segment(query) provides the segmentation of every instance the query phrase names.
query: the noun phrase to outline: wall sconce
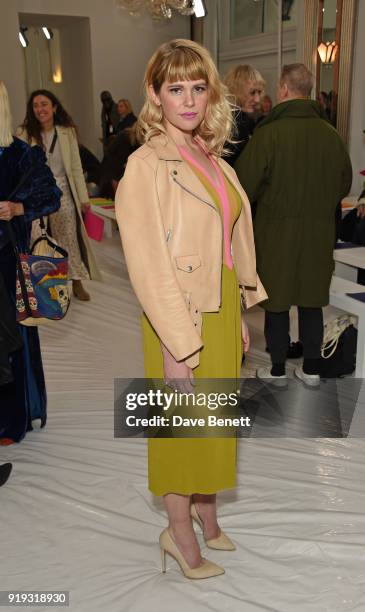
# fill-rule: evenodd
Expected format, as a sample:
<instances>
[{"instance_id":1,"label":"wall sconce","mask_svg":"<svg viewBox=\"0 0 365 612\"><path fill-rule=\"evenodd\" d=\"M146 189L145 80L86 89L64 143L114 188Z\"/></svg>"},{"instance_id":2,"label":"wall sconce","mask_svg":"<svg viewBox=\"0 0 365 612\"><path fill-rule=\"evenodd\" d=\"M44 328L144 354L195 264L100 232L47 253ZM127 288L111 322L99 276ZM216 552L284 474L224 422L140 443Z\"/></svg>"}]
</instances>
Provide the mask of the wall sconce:
<instances>
[{"instance_id":1,"label":"wall sconce","mask_svg":"<svg viewBox=\"0 0 365 612\"><path fill-rule=\"evenodd\" d=\"M200 18L205 17L206 13L206 10L205 5L203 0L195 0L194 3L194 13L196 18Z\"/></svg>"},{"instance_id":2,"label":"wall sconce","mask_svg":"<svg viewBox=\"0 0 365 612\"><path fill-rule=\"evenodd\" d=\"M42 28L43 33L47 40L51 40L53 37L53 31L51 29L44 26Z\"/></svg>"},{"instance_id":3,"label":"wall sconce","mask_svg":"<svg viewBox=\"0 0 365 612\"><path fill-rule=\"evenodd\" d=\"M30 45L27 37L26 35L26 31L29 29L26 27L20 27L18 35L19 39L20 42L23 48L25 48Z\"/></svg>"},{"instance_id":4,"label":"wall sconce","mask_svg":"<svg viewBox=\"0 0 365 612\"><path fill-rule=\"evenodd\" d=\"M58 68L53 72L52 77L52 79L54 83L62 83L62 73L60 68Z\"/></svg>"},{"instance_id":5,"label":"wall sconce","mask_svg":"<svg viewBox=\"0 0 365 612\"><path fill-rule=\"evenodd\" d=\"M335 61L338 50L338 44L334 41L332 42L323 42L319 45L317 49L322 63L328 65L334 63Z\"/></svg>"},{"instance_id":6,"label":"wall sconce","mask_svg":"<svg viewBox=\"0 0 365 612\"><path fill-rule=\"evenodd\" d=\"M61 49L59 29L50 30L50 28L47 29L52 33L51 38L49 41L50 65L51 69L52 80L55 84L59 84L63 82Z\"/></svg>"}]
</instances>

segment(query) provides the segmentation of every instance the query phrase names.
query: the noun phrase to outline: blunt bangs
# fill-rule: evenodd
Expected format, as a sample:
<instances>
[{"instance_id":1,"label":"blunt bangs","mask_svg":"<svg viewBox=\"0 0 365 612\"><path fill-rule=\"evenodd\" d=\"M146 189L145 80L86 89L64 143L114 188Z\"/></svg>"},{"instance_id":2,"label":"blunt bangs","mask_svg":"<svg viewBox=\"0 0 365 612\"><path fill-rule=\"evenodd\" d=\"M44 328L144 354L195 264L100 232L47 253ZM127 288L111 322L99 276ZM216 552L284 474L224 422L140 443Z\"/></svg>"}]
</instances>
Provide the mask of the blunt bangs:
<instances>
[{"instance_id":1,"label":"blunt bangs","mask_svg":"<svg viewBox=\"0 0 365 612\"><path fill-rule=\"evenodd\" d=\"M208 85L208 76L204 65L202 59L194 50L185 48L176 48L164 62L162 62L161 68L156 75L153 84L154 90L158 93L162 85L165 81L172 83L179 81L193 81L203 79Z\"/></svg>"}]
</instances>

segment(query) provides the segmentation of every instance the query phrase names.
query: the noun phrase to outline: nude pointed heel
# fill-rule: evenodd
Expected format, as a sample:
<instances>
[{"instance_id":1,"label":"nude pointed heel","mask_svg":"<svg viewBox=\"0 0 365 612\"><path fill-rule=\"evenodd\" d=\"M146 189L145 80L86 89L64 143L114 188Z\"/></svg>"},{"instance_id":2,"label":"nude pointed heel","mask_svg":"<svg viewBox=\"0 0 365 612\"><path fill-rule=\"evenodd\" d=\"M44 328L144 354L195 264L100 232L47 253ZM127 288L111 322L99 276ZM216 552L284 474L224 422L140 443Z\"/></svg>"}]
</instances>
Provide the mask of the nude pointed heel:
<instances>
[{"instance_id":1,"label":"nude pointed heel","mask_svg":"<svg viewBox=\"0 0 365 612\"><path fill-rule=\"evenodd\" d=\"M236 550L236 547L227 535L220 529L220 535L216 538L205 540L206 544L209 548L217 550L232 551ZM203 523L197 511L196 507L193 502L190 507L190 511L191 517L198 523L204 534L204 528Z\"/></svg>"},{"instance_id":2,"label":"nude pointed heel","mask_svg":"<svg viewBox=\"0 0 365 612\"><path fill-rule=\"evenodd\" d=\"M202 563L196 568L191 568L187 563L173 539L168 529L165 529L160 535L159 540L161 552L162 566L162 572L166 571L165 557L167 553L175 559L179 565L185 577L192 579L203 579L213 577L224 574L225 570L220 566L206 559L202 558Z\"/></svg>"}]
</instances>

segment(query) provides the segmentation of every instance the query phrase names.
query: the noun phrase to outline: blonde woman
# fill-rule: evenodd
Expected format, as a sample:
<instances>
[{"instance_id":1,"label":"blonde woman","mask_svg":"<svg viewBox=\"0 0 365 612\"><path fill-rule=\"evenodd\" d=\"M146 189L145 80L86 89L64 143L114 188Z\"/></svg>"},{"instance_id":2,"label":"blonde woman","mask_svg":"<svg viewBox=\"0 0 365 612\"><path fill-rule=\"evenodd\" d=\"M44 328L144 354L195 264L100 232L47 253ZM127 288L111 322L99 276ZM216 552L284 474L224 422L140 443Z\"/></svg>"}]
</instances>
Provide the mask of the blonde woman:
<instances>
[{"instance_id":1,"label":"blonde woman","mask_svg":"<svg viewBox=\"0 0 365 612\"><path fill-rule=\"evenodd\" d=\"M137 121L137 117L134 115L130 101L126 99L121 99L118 101L117 108L120 119L116 128L116 133L119 133L127 128L131 128L135 123Z\"/></svg>"},{"instance_id":2,"label":"blonde woman","mask_svg":"<svg viewBox=\"0 0 365 612\"><path fill-rule=\"evenodd\" d=\"M125 173L116 193L116 213L131 281L144 312L143 327L146 378L163 378L175 389L192 391L194 378L239 378L242 353L242 340L247 351L249 340L246 324L241 325L240 287L250 305L265 299L266 294L256 275L254 243L249 202L234 172L220 157L224 143L229 136L232 123L231 110L214 64L206 49L189 40L178 39L161 45L149 61L144 81L146 100L139 117L138 132L145 144L129 157ZM234 550L235 546L219 527L216 512L216 492L236 485L236 440L232 438L178 439L149 439L149 488L155 495L163 496L170 526L161 533L160 540L163 562L166 551L177 560L186 577L199 579L224 573L221 567L202 559L199 546L192 524L192 516L200 523L208 547L221 550Z\"/></svg>"},{"instance_id":3,"label":"blonde woman","mask_svg":"<svg viewBox=\"0 0 365 612\"><path fill-rule=\"evenodd\" d=\"M18 132L19 137L25 140L32 145L39 145L45 151L49 165L63 194L60 210L49 218L51 232L56 241L69 253L69 276L72 281L73 293L76 298L83 301L90 301L90 296L81 282L87 279L100 280L101 278L87 233L82 218L82 212L89 207L89 198L83 174L74 122L55 95L47 90L36 90L31 95L28 101L25 120Z\"/></svg>"},{"instance_id":4,"label":"blonde woman","mask_svg":"<svg viewBox=\"0 0 365 612\"><path fill-rule=\"evenodd\" d=\"M227 143L228 153L223 157L232 167L248 142L253 132L255 125L255 114L260 111L265 87L265 82L262 76L258 70L249 65L238 65L230 70L225 77L224 82L227 87L230 94L232 103L236 106L234 113L234 119L235 127L233 135L234 143Z\"/></svg>"}]
</instances>

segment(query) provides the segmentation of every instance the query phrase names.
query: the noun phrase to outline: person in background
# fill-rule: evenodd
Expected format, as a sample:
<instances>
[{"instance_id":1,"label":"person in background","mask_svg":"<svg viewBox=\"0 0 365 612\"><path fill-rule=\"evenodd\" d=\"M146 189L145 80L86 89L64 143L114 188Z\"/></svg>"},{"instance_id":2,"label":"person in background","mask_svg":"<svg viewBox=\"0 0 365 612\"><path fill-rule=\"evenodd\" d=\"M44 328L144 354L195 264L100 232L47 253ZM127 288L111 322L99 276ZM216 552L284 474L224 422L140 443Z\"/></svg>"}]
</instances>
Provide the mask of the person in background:
<instances>
[{"instance_id":1,"label":"person in background","mask_svg":"<svg viewBox=\"0 0 365 612\"><path fill-rule=\"evenodd\" d=\"M18 131L19 136L32 145L39 145L45 151L48 163L56 179L58 185L63 192L60 210L49 217L49 221L51 233L60 246L68 252L69 258L69 277L72 281L73 295L84 302L90 300L90 296L82 284L82 280L87 279L97 280L101 278L83 221L82 214L89 208L89 197L86 186L80 159L76 129L74 122L53 93L47 90L35 90L28 99L26 115L23 124Z\"/></svg>"},{"instance_id":2,"label":"person in background","mask_svg":"<svg viewBox=\"0 0 365 612\"><path fill-rule=\"evenodd\" d=\"M337 123L337 113L338 93L331 89L327 96L327 108L326 113L329 120L331 124L335 127L336 127Z\"/></svg>"},{"instance_id":3,"label":"person in background","mask_svg":"<svg viewBox=\"0 0 365 612\"><path fill-rule=\"evenodd\" d=\"M257 200L257 208L254 225L258 272L270 298L263 305L265 309L265 335L272 362L271 368L258 368L257 377L285 385L286 373L285 367L289 338L289 309L293 304L298 307L300 341L303 345L303 365L295 369L295 375L309 386L318 386L320 382L319 372L323 330L323 307L329 303L329 289L334 267L333 252L335 237L335 211L338 204L350 189L352 180L351 162L345 146L338 133L323 117L319 102L310 99L314 81L313 76L304 64L297 63L284 66L277 90L278 103L264 120L258 125L250 142L237 161L235 167L241 183L247 191L249 198Z\"/></svg>"},{"instance_id":4,"label":"person in background","mask_svg":"<svg viewBox=\"0 0 365 612\"><path fill-rule=\"evenodd\" d=\"M5 379L0 387L0 444L8 444L21 441L27 430L32 430L32 421L40 419L42 427L46 424L47 408L46 389L37 327L28 327L17 324L17 334L15 329L16 315L15 295L16 291L16 256L11 242L8 227L10 223L15 235L17 249L21 252L28 249L32 223L34 219L54 213L60 206L61 193L49 168L43 151L38 147L31 147L20 139L13 137L8 95L4 83L0 81L0 275L1 279L0 296L2 348L2 361L8 366ZM9 196L15 192L10 201Z\"/></svg>"},{"instance_id":5,"label":"person in background","mask_svg":"<svg viewBox=\"0 0 365 612\"><path fill-rule=\"evenodd\" d=\"M232 98L232 102L236 107L233 111L235 128L231 137L234 143L227 142L224 147L230 151L222 156L232 167L244 149L252 135L255 125L255 115L260 109L262 97L264 92L265 82L259 71L249 65L239 65L230 70L225 77L224 82Z\"/></svg>"},{"instance_id":6,"label":"person in background","mask_svg":"<svg viewBox=\"0 0 365 612\"><path fill-rule=\"evenodd\" d=\"M267 116L272 109L273 105L271 97L268 95L264 95L262 99L261 106L261 116Z\"/></svg>"},{"instance_id":7,"label":"person in background","mask_svg":"<svg viewBox=\"0 0 365 612\"><path fill-rule=\"evenodd\" d=\"M119 182L124 174L125 168L129 155L135 151L138 147L136 136L135 123L131 128L126 128L116 136L111 139L107 148L101 164L100 172L99 191L99 196L107 198L114 199L115 193Z\"/></svg>"},{"instance_id":8,"label":"person in background","mask_svg":"<svg viewBox=\"0 0 365 612\"><path fill-rule=\"evenodd\" d=\"M129 100L125 99L120 99L117 106L120 119L116 128L116 133L118 134L126 128L132 127L137 120L137 118L134 114Z\"/></svg>"},{"instance_id":9,"label":"person in background","mask_svg":"<svg viewBox=\"0 0 365 612\"><path fill-rule=\"evenodd\" d=\"M14 310L9 298L6 286L2 275L0 271L0 387L14 381L14 377L11 366L11 354L22 348L23 344L19 329L14 316Z\"/></svg>"},{"instance_id":10,"label":"person in background","mask_svg":"<svg viewBox=\"0 0 365 612\"><path fill-rule=\"evenodd\" d=\"M90 197L95 197L99 195L99 190L98 185L100 181L100 171L101 163L98 159L90 150L80 143L79 144L79 153L85 180L88 192Z\"/></svg>"},{"instance_id":11,"label":"person in background","mask_svg":"<svg viewBox=\"0 0 365 612\"><path fill-rule=\"evenodd\" d=\"M116 133L117 126L120 120L117 105L114 101L110 92L108 91L102 91L100 95L100 99L102 104L101 116L102 134L102 141L104 148L107 146L110 136L115 135Z\"/></svg>"}]
</instances>

